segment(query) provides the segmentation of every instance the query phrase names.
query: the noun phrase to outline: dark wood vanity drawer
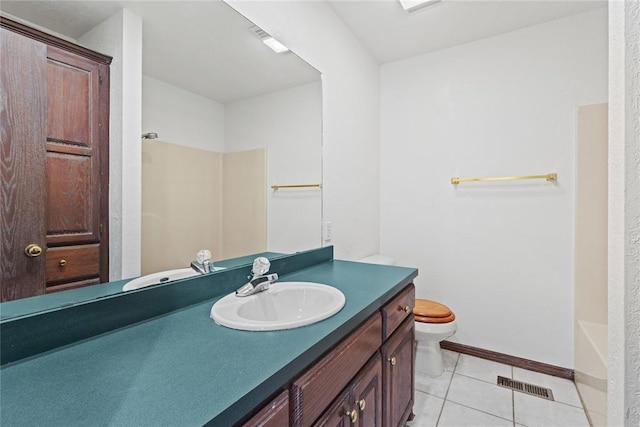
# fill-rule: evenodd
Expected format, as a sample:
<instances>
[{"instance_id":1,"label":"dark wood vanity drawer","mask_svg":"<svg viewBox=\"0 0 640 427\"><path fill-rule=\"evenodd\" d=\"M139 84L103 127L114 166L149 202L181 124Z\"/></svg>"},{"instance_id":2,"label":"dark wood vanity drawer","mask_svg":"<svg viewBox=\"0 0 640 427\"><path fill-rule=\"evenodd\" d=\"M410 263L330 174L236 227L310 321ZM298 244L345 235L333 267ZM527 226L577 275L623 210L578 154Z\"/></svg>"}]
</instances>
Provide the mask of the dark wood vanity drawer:
<instances>
[{"instance_id":1,"label":"dark wood vanity drawer","mask_svg":"<svg viewBox=\"0 0 640 427\"><path fill-rule=\"evenodd\" d=\"M411 283L393 299L382 308L383 328L383 340L388 339L399 325L409 316L413 314L413 309L415 305L415 287L413 283Z\"/></svg>"},{"instance_id":2,"label":"dark wood vanity drawer","mask_svg":"<svg viewBox=\"0 0 640 427\"><path fill-rule=\"evenodd\" d=\"M348 336L324 356L292 384L291 389L292 419L295 426L308 426L323 413L332 401L336 398L382 344L382 322L380 313L375 313L354 332Z\"/></svg>"},{"instance_id":3,"label":"dark wood vanity drawer","mask_svg":"<svg viewBox=\"0 0 640 427\"><path fill-rule=\"evenodd\" d=\"M80 278L96 277L99 276L99 254L100 244L89 244L73 246L48 248L46 252L46 271L47 283L65 281Z\"/></svg>"}]
</instances>

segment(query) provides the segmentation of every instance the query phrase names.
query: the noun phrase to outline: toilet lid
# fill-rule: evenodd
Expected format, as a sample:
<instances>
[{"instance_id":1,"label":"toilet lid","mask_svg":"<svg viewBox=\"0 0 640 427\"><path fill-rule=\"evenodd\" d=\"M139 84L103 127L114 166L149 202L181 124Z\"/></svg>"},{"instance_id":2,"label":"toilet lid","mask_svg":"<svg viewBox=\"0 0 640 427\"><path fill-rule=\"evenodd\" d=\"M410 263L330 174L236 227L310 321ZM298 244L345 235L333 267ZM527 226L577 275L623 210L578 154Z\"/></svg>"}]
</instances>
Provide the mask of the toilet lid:
<instances>
[{"instance_id":1,"label":"toilet lid","mask_svg":"<svg viewBox=\"0 0 640 427\"><path fill-rule=\"evenodd\" d=\"M453 321L455 318L455 314L445 305L432 300L422 299L415 299L415 306L413 311L416 321L427 323L447 323Z\"/></svg>"},{"instance_id":2,"label":"toilet lid","mask_svg":"<svg viewBox=\"0 0 640 427\"><path fill-rule=\"evenodd\" d=\"M446 317L442 317L438 318L434 317L414 316L415 321L422 323L447 323L451 322L456 319L455 318L455 314L451 312L451 315Z\"/></svg>"}]
</instances>

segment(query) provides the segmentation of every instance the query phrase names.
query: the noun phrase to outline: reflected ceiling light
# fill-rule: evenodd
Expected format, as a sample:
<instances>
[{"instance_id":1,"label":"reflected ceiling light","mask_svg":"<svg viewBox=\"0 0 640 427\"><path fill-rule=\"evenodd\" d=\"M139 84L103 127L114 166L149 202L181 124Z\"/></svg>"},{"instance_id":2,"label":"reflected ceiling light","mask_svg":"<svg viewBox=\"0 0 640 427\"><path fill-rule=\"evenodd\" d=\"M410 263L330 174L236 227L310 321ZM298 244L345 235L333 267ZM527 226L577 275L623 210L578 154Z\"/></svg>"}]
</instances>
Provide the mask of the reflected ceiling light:
<instances>
[{"instance_id":1,"label":"reflected ceiling light","mask_svg":"<svg viewBox=\"0 0 640 427\"><path fill-rule=\"evenodd\" d=\"M398 0L402 6L406 11L411 12L421 8L434 5L441 2L441 0Z\"/></svg>"},{"instance_id":2,"label":"reflected ceiling light","mask_svg":"<svg viewBox=\"0 0 640 427\"><path fill-rule=\"evenodd\" d=\"M250 28L250 31L257 37L265 44L275 52L280 53L288 52L289 50L287 47L260 28L256 26Z\"/></svg>"}]
</instances>

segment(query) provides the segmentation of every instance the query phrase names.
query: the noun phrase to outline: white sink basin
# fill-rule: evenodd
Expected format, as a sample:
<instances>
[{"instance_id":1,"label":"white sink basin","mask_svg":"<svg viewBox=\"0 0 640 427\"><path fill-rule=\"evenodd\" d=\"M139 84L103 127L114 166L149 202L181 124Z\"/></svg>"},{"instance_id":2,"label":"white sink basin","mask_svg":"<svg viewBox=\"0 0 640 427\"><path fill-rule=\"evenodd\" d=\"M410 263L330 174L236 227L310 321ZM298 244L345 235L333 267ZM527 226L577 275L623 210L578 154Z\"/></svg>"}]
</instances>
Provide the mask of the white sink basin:
<instances>
[{"instance_id":1,"label":"white sink basin","mask_svg":"<svg viewBox=\"0 0 640 427\"><path fill-rule=\"evenodd\" d=\"M194 269L189 267L180 269L168 270L150 274L132 280L128 282L123 286L122 290L127 291L141 288L161 283L192 277L199 275ZM225 267L214 267L214 271L222 270Z\"/></svg>"},{"instance_id":2,"label":"white sink basin","mask_svg":"<svg viewBox=\"0 0 640 427\"><path fill-rule=\"evenodd\" d=\"M271 285L268 290L246 297L237 297L235 293L227 295L215 303L211 310L211 317L217 324L234 329L257 331L269 331L295 328L315 323L332 316L342 309L345 303L344 294L339 290L331 286L310 282L278 282Z\"/></svg>"}]
</instances>

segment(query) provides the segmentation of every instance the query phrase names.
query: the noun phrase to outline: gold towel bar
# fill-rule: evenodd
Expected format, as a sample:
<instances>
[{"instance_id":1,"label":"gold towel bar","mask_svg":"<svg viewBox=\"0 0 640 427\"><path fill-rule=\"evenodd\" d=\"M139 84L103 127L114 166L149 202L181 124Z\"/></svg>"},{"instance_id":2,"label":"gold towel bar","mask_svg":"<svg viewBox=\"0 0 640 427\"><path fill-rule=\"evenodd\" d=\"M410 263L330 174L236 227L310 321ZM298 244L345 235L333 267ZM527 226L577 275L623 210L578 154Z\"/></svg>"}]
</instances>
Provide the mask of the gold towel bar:
<instances>
[{"instance_id":1,"label":"gold towel bar","mask_svg":"<svg viewBox=\"0 0 640 427\"><path fill-rule=\"evenodd\" d=\"M467 178L451 177L451 184L456 185L463 182L482 181L499 181L514 180L537 179L545 179L548 181L557 181L557 173L547 173L549 174L539 175L516 176L498 177L491 177L471 178Z\"/></svg>"},{"instance_id":2,"label":"gold towel bar","mask_svg":"<svg viewBox=\"0 0 640 427\"><path fill-rule=\"evenodd\" d=\"M322 184L300 184L296 185L273 185L270 187L274 190L282 189L287 188L322 188Z\"/></svg>"}]
</instances>

